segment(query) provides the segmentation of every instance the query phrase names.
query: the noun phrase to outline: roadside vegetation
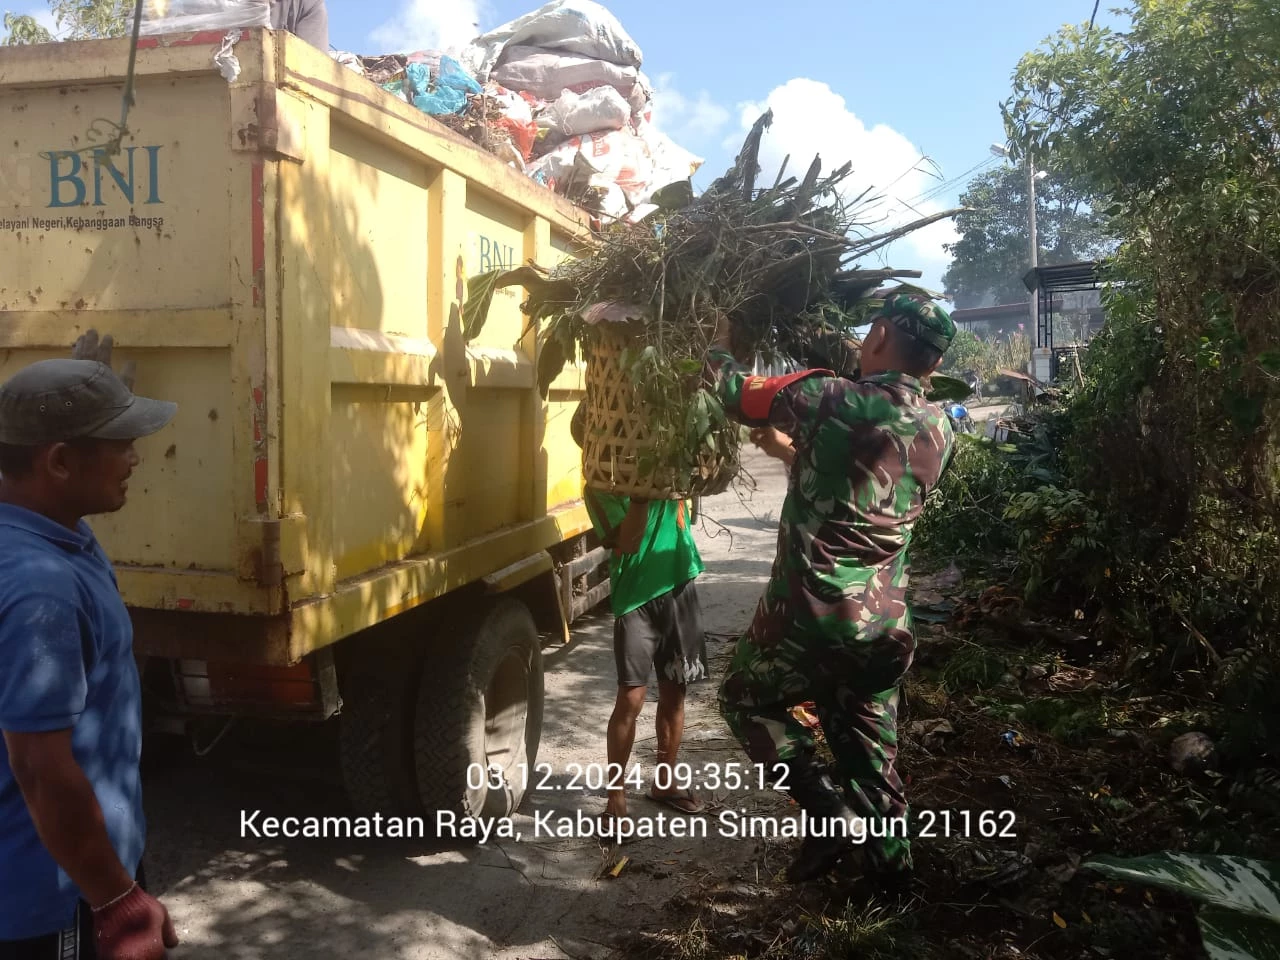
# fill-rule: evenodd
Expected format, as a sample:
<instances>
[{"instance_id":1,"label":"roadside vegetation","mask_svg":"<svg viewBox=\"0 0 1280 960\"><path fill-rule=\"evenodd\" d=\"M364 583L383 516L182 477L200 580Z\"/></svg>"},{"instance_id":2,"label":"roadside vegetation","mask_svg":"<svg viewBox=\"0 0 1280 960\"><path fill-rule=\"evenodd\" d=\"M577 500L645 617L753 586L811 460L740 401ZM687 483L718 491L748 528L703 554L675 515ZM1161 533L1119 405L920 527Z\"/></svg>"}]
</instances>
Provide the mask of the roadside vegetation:
<instances>
[{"instance_id":1,"label":"roadside vegetation","mask_svg":"<svg viewBox=\"0 0 1280 960\"><path fill-rule=\"evenodd\" d=\"M1020 61L1004 111L1011 149L1091 201L1120 245L1104 263L1106 327L1082 356L1081 374L1012 421L1007 442L967 436L917 531L913 598L920 646L901 719L902 765L916 809L1016 812L1018 837L951 836L918 842L924 897L906 908L874 904L850 876L798 891L776 885L748 890L734 907L720 897L686 904L686 919L656 952L687 957L1270 958L1280 955L1280 638L1280 201L1280 7L1266 0L1137 0L1126 36L1084 26L1067 28ZM985 363L982 344L960 339L953 372Z\"/></svg>"}]
</instances>

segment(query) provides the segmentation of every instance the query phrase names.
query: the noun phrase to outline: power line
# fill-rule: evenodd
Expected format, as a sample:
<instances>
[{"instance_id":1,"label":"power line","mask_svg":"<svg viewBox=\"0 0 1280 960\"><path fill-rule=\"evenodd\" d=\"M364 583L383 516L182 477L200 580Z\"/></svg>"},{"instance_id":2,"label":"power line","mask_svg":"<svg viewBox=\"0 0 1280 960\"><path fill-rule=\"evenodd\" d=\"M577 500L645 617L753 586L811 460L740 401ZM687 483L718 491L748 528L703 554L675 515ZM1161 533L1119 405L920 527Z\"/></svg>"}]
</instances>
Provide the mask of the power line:
<instances>
[{"instance_id":1,"label":"power line","mask_svg":"<svg viewBox=\"0 0 1280 960\"><path fill-rule=\"evenodd\" d=\"M951 188L959 184L972 174L978 172L991 165L995 160L987 160L947 183L939 186L914 202L923 203L932 200L946 192Z\"/></svg>"},{"instance_id":2,"label":"power line","mask_svg":"<svg viewBox=\"0 0 1280 960\"><path fill-rule=\"evenodd\" d=\"M887 191L909 174L920 169L919 165L921 161L928 161L928 163L937 168L937 164L926 155L922 154L914 161L896 178L884 187L879 189Z\"/></svg>"},{"instance_id":3,"label":"power line","mask_svg":"<svg viewBox=\"0 0 1280 960\"><path fill-rule=\"evenodd\" d=\"M950 188L984 167L994 162L997 158L989 157L948 181L929 189L918 195L909 199L899 199L898 203L903 206L914 206L925 202L945 192Z\"/></svg>"},{"instance_id":4,"label":"power line","mask_svg":"<svg viewBox=\"0 0 1280 960\"><path fill-rule=\"evenodd\" d=\"M917 204L925 202L938 196L970 177L977 172L994 163L997 158L990 157L980 162L957 176L925 192L918 197L912 198L911 202Z\"/></svg>"}]
</instances>

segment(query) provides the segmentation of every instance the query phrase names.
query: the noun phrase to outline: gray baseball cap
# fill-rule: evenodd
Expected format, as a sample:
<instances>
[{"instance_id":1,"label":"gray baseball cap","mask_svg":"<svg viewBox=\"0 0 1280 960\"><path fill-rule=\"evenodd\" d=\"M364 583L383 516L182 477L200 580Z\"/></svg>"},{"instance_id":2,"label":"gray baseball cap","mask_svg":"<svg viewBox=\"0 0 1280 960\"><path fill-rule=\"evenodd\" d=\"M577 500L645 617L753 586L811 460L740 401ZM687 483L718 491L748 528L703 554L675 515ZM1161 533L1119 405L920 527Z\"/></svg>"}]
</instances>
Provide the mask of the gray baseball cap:
<instances>
[{"instance_id":1,"label":"gray baseball cap","mask_svg":"<svg viewBox=\"0 0 1280 960\"><path fill-rule=\"evenodd\" d=\"M177 410L176 403L135 396L107 364L90 360L52 359L34 363L18 372L0 387L0 443L18 446L37 446L83 438L132 440L156 433L171 421Z\"/></svg>"}]
</instances>

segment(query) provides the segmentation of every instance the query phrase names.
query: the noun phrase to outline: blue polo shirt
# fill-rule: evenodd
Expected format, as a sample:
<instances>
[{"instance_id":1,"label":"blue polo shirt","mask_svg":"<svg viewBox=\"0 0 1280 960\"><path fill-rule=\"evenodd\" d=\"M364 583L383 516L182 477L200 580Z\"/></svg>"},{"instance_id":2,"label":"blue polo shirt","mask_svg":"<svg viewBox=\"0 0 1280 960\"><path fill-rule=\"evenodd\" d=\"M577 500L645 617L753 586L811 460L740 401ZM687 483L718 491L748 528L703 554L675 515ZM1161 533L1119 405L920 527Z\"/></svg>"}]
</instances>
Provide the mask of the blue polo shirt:
<instances>
[{"instance_id":1,"label":"blue polo shirt","mask_svg":"<svg viewBox=\"0 0 1280 960\"><path fill-rule=\"evenodd\" d=\"M96 793L114 849L129 873L135 873L143 851L145 830L139 766L142 742L140 681L132 652L132 626L109 561L84 520L75 532L34 512L0 503L0 731L41 732L72 728L73 754ZM10 767L7 749L0 739L0 941L30 938L56 932L71 924L80 892L43 846Z\"/></svg>"}]
</instances>

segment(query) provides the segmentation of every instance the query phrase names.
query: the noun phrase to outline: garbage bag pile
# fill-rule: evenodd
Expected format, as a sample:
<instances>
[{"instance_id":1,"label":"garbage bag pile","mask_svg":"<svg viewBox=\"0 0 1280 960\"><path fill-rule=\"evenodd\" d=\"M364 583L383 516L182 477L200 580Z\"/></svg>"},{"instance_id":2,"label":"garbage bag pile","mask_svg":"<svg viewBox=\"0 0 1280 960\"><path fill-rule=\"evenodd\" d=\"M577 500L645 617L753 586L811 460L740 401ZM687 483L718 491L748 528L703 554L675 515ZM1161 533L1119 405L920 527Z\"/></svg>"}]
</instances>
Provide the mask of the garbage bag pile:
<instances>
[{"instance_id":1,"label":"garbage bag pile","mask_svg":"<svg viewBox=\"0 0 1280 960\"><path fill-rule=\"evenodd\" d=\"M555 0L474 40L454 57L438 51L366 57L344 52L332 54L341 63L461 133L532 178L604 219L637 222L658 208L650 200L660 188L691 178L704 161L667 138L653 123L653 90L642 69L642 52L613 14L593 0Z\"/></svg>"},{"instance_id":2,"label":"garbage bag pile","mask_svg":"<svg viewBox=\"0 0 1280 960\"><path fill-rule=\"evenodd\" d=\"M147 36L174 33L194 32L266 27L270 26L270 0L143 0L142 19L139 33ZM131 13L134 4L128 4Z\"/></svg>"}]
</instances>

